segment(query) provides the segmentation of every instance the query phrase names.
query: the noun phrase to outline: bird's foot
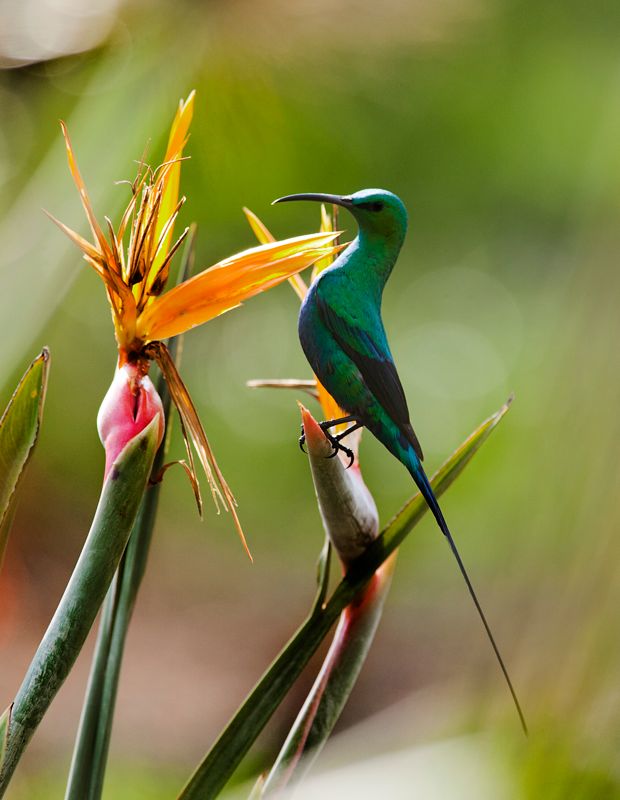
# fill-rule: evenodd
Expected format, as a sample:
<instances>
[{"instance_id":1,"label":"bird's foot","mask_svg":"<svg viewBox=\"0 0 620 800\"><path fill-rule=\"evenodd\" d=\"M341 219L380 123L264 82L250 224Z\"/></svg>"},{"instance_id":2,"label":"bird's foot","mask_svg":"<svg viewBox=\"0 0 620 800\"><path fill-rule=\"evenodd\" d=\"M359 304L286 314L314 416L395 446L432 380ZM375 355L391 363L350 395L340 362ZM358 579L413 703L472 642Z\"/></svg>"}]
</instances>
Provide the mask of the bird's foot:
<instances>
[{"instance_id":1,"label":"bird's foot","mask_svg":"<svg viewBox=\"0 0 620 800\"><path fill-rule=\"evenodd\" d=\"M329 420L319 423L321 429L333 448L333 452L327 457L332 458L336 456L339 451L343 452L350 461L346 468L348 469L354 462L355 456L352 450L341 444L341 440L353 431L362 426L362 424L353 414L345 417L333 420ZM347 422L354 422L354 425L339 435L334 436L329 431L330 427ZM306 440L304 427L302 423L301 428L301 434L298 440L299 448L305 453L304 445Z\"/></svg>"},{"instance_id":2,"label":"bird's foot","mask_svg":"<svg viewBox=\"0 0 620 800\"><path fill-rule=\"evenodd\" d=\"M322 424L320 426L333 448L333 452L327 458L334 458L339 452L343 452L350 461L346 467L347 469L351 467L355 458L354 452L349 448L343 445L340 440L349 432L347 430L342 434L336 436L332 435Z\"/></svg>"}]
</instances>

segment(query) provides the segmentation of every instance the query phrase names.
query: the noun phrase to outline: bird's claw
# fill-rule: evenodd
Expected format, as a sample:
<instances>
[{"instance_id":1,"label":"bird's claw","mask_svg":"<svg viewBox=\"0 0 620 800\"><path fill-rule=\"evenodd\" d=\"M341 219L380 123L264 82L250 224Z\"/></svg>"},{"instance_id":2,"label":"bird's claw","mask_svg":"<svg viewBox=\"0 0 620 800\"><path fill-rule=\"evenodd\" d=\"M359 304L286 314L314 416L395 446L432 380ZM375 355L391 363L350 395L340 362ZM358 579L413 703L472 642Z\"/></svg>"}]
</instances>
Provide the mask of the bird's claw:
<instances>
[{"instance_id":1,"label":"bird's claw","mask_svg":"<svg viewBox=\"0 0 620 800\"><path fill-rule=\"evenodd\" d=\"M332 445L333 451L327 458L335 458L339 451L343 452L348 458L349 462L346 466L346 470L353 465L355 457L353 451L340 443L339 437L331 435L328 431L324 430L326 436Z\"/></svg>"},{"instance_id":2,"label":"bird's claw","mask_svg":"<svg viewBox=\"0 0 620 800\"><path fill-rule=\"evenodd\" d=\"M348 457L349 462L345 469L348 469L353 465L355 458L354 452L347 447L341 444L339 436L334 436L329 433L328 427L322 423L319 425L332 446L333 452L326 458L334 458L340 450L342 452ZM298 440L299 447L304 453L308 452L304 448L305 440L306 440L304 427L302 423L301 430L301 434Z\"/></svg>"}]
</instances>

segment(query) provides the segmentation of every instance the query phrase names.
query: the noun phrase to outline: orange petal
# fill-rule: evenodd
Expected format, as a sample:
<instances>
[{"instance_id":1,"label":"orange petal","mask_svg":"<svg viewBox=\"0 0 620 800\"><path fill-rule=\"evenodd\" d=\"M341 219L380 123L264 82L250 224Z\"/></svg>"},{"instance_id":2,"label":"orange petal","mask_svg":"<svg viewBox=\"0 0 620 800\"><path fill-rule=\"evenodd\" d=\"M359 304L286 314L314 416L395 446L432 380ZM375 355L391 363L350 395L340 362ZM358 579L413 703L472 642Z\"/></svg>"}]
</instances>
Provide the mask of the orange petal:
<instances>
[{"instance_id":1,"label":"orange petal","mask_svg":"<svg viewBox=\"0 0 620 800\"><path fill-rule=\"evenodd\" d=\"M243 211L254 233L259 241L263 244L275 241L275 238L256 214L244 206ZM302 302L308 290L306 284L299 274L295 274L287 279Z\"/></svg>"},{"instance_id":2,"label":"orange petal","mask_svg":"<svg viewBox=\"0 0 620 800\"><path fill-rule=\"evenodd\" d=\"M99 244L106 261L110 261L109 254L109 248L103 232L97 221L83 180L77 164L72 146L65 123L62 120L60 123L66 147L69 166L74 182L79 192L81 201L90 225L93 235Z\"/></svg>"},{"instance_id":3,"label":"orange petal","mask_svg":"<svg viewBox=\"0 0 620 800\"><path fill-rule=\"evenodd\" d=\"M331 243L338 233L325 234L311 234L250 249L222 261L155 299L139 316L137 332L139 337L146 342L170 337L184 332L238 305L247 298L276 285L293 274L309 266L317 260L330 254L334 249Z\"/></svg>"},{"instance_id":4,"label":"orange petal","mask_svg":"<svg viewBox=\"0 0 620 800\"><path fill-rule=\"evenodd\" d=\"M99 262L102 258L101 252L93 245L56 218L51 213L44 209L44 213L56 224L65 235L69 238L94 262ZM100 265L96 269L101 276L101 268Z\"/></svg>"},{"instance_id":5,"label":"orange petal","mask_svg":"<svg viewBox=\"0 0 620 800\"><path fill-rule=\"evenodd\" d=\"M158 241L165 226L177 206L179 191L181 163L180 159L188 137L188 131L192 120L195 95L193 90L185 101L180 101L179 106L171 127L168 144L164 160L164 174L161 180L163 191L158 217L155 240ZM170 226L158 254L153 261L153 272L157 272L164 260L173 234L173 226Z\"/></svg>"},{"instance_id":6,"label":"orange petal","mask_svg":"<svg viewBox=\"0 0 620 800\"><path fill-rule=\"evenodd\" d=\"M118 319L122 319L122 325L124 329L130 331L135 328L136 308L133 296L128 288L122 281L120 277L114 270L110 270L104 262L102 254L91 244L46 211L48 217L83 251L85 260L92 266L104 283L108 291L108 295L114 311L115 326Z\"/></svg>"},{"instance_id":7,"label":"orange petal","mask_svg":"<svg viewBox=\"0 0 620 800\"><path fill-rule=\"evenodd\" d=\"M181 100L171 127L168 144L164 161L169 161L178 158L186 142L190 124L192 120L193 114L195 95L195 90L192 90L185 101Z\"/></svg>"},{"instance_id":8,"label":"orange petal","mask_svg":"<svg viewBox=\"0 0 620 800\"><path fill-rule=\"evenodd\" d=\"M330 395L317 378L317 387L318 397L323 413L325 420L339 419L348 415L337 403L334 398ZM333 428L337 432L341 432L347 429L351 423L343 423Z\"/></svg>"}]
</instances>

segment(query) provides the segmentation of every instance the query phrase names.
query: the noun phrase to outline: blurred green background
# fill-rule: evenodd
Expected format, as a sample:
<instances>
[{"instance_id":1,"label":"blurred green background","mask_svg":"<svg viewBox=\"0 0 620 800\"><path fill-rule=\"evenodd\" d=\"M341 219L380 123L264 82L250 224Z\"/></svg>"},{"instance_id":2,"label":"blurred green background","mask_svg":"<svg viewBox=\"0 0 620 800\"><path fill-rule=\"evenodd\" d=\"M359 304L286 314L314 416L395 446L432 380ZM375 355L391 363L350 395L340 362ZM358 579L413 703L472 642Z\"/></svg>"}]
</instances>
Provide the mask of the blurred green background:
<instances>
[{"instance_id":1,"label":"blurred green background","mask_svg":"<svg viewBox=\"0 0 620 800\"><path fill-rule=\"evenodd\" d=\"M533 735L522 741L513 708L458 571L431 520L425 520L405 544L375 646L339 725L339 735L314 772L369 758L376 768L363 784L390 797L384 777L400 774L389 758L408 752L407 797L620 798L619 480L620 120L620 5L602 0L538 3L531 0L387 0L377 3L272 0L190 3L53 0L8 1L0 12L0 381L3 407L20 375L44 343L52 349L51 379L40 445L28 472L0 585L0 707L8 705L68 579L96 506L104 463L94 421L116 363L112 327L101 283L41 211L43 207L83 234L87 228L67 167L57 119L65 119L97 213L117 219L127 194L115 181L132 177L143 151L157 164L178 99L197 89L196 111L182 181L184 223L198 222L198 264L205 266L254 243L240 208L250 206L281 237L316 230L318 209L302 204L270 208L272 198L295 191L347 192L378 185L399 193L410 210L411 234L385 293L383 317L431 471L513 390L517 398L509 415L442 503L521 696ZM172 798L235 708L303 617L310 603L322 532L306 461L296 446L299 419L294 393L246 389L249 378L311 377L296 337L297 298L286 284L186 336L182 369L222 468L235 493L256 564L249 565L227 514L217 517L208 504L201 524L182 470L167 475L151 562L131 630L122 678L105 798ZM33 741L7 796L16 800L62 797L92 649L91 641ZM361 448L364 473L385 522L413 492L407 472L367 435ZM310 670L270 725L241 771L240 780L270 763L313 678ZM340 797L358 771L341 785L330 771L313 796Z\"/></svg>"}]
</instances>

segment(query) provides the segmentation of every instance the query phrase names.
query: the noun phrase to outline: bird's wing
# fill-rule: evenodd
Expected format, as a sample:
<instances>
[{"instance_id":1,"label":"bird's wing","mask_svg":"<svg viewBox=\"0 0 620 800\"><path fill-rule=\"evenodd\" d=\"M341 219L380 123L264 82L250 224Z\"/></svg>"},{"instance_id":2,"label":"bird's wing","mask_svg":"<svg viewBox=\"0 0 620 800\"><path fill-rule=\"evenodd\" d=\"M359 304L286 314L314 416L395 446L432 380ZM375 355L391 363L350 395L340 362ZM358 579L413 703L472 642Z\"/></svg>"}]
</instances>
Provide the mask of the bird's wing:
<instances>
[{"instance_id":1,"label":"bird's wing","mask_svg":"<svg viewBox=\"0 0 620 800\"><path fill-rule=\"evenodd\" d=\"M358 368L367 387L390 417L394 421L413 447L420 460L423 460L422 449L411 425L407 403L403 388L390 352L381 321L377 314L378 334L374 335L351 319L346 319L329 305L317 291L317 306L322 320L341 348Z\"/></svg>"}]
</instances>

